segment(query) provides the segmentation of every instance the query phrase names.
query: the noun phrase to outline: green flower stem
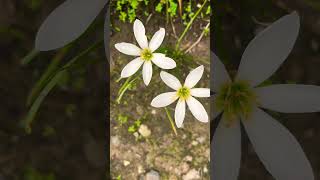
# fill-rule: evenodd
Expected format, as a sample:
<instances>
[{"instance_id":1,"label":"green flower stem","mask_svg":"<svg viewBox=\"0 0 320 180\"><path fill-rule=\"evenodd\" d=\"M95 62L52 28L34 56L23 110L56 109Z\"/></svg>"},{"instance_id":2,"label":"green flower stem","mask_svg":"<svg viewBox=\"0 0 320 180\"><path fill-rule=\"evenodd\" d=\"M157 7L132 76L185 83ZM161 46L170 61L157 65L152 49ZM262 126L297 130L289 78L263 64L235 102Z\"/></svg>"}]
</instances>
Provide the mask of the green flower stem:
<instances>
[{"instance_id":1,"label":"green flower stem","mask_svg":"<svg viewBox=\"0 0 320 180\"><path fill-rule=\"evenodd\" d=\"M205 0L201 6L197 11L194 16L193 16L189 22L181 35L178 40L176 45L175 49L178 50L180 46L182 40L190 28L197 16L199 15L203 8L206 4L208 0Z\"/></svg>"},{"instance_id":2,"label":"green flower stem","mask_svg":"<svg viewBox=\"0 0 320 180\"><path fill-rule=\"evenodd\" d=\"M165 110L168 118L170 122L172 128L176 136L178 135L177 130L176 130L174 122L168 109L165 107Z\"/></svg>"},{"instance_id":3,"label":"green flower stem","mask_svg":"<svg viewBox=\"0 0 320 180\"><path fill-rule=\"evenodd\" d=\"M132 83L133 83L140 77L140 73L138 73L134 79L133 77L132 81L130 76L126 81L121 87L118 93L118 97L116 101L119 105L120 103L122 98L126 91L131 87Z\"/></svg>"},{"instance_id":4,"label":"green flower stem","mask_svg":"<svg viewBox=\"0 0 320 180\"><path fill-rule=\"evenodd\" d=\"M118 96L122 93L124 89L130 81L132 78L132 76L131 76L127 78L125 82L120 88L118 92ZM120 80L123 78L120 78L119 81L118 81L116 82L120 82Z\"/></svg>"}]
</instances>

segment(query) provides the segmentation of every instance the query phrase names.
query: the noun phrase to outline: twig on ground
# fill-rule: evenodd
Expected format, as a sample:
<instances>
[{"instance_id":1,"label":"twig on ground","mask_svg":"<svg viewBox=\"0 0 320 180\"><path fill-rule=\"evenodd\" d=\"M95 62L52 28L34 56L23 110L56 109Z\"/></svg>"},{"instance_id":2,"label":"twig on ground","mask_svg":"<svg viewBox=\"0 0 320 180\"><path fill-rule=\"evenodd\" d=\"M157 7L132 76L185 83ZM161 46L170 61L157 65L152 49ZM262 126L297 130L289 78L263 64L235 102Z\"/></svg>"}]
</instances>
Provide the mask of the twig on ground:
<instances>
[{"instance_id":1,"label":"twig on ground","mask_svg":"<svg viewBox=\"0 0 320 180\"><path fill-rule=\"evenodd\" d=\"M173 33L175 38L178 39L178 37L176 33L175 26L174 26L172 18L170 18L170 22L172 27Z\"/></svg>"},{"instance_id":2,"label":"twig on ground","mask_svg":"<svg viewBox=\"0 0 320 180\"><path fill-rule=\"evenodd\" d=\"M151 12L150 14L147 18L146 23L147 25L150 20L153 14Z\"/></svg>"},{"instance_id":3,"label":"twig on ground","mask_svg":"<svg viewBox=\"0 0 320 180\"><path fill-rule=\"evenodd\" d=\"M196 42L194 42L186 51L185 49L185 53L187 53L191 51L191 49L193 49L199 42L200 44L200 42L204 36L206 32L206 29L208 29L210 25L210 22L209 22L204 29L199 37Z\"/></svg>"}]
</instances>

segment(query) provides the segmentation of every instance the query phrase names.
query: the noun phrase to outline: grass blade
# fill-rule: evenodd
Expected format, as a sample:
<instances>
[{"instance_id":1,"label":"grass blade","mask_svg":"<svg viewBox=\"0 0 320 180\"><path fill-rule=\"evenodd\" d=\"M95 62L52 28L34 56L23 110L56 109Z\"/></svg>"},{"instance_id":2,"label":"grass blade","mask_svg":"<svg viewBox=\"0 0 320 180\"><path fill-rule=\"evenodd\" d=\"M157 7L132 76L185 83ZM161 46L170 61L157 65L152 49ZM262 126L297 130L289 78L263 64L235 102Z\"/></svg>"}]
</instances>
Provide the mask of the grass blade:
<instances>
[{"instance_id":1,"label":"grass blade","mask_svg":"<svg viewBox=\"0 0 320 180\"><path fill-rule=\"evenodd\" d=\"M35 49L33 49L30 53L23 58L21 62L22 65L26 65L28 64L35 58L39 55L40 51L38 51Z\"/></svg>"},{"instance_id":2,"label":"grass blade","mask_svg":"<svg viewBox=\"0 0 320 180\"><path fill-rule=\"evenodd\" d=\"M22 124L25 129L25 130L29 135L31 132L31 124L35 118L36 115L40 107L40 106L45 98L49 93L55 86L63 76L65 72L63 71L55 75L50 81L43 89L38 96L32 105L28 113L27 114L26 118L22 120Z\"/></svg>"},{"instance_id":3,"label":"grass blade","mask_svg":"<svg viewBox=\"0 0 320 180\"><path fill-rule=\"evenodd\" d=\"M61 68L55 71L51 77L46 81L45 80L45 85L44 87L34 101L25 119L22 120L22 125L25 129L27 133L31 133L32 130L31 125L44 99L49 93L58 83L69 68L70 68L74 65L76 65L79 60L98 47L102 44L103 44L103 41L98 41L88 48L72 59L65 65Z\"/></svg>"},{"instance_id":4,"label":"grass blade","mask_svg":"<svg viewBox=\"0 0 320 180\"><path fill-rule=\"evenodd\" d=\"M42 75L38 82L36 84L31 91L27 99L27 105L28 107L33 103L37 96L46 85L47 82L57 70L61 61L65 56L70 48L70 46L67 46L57 53L46 70Z\"/></svg>"}]
</instances>

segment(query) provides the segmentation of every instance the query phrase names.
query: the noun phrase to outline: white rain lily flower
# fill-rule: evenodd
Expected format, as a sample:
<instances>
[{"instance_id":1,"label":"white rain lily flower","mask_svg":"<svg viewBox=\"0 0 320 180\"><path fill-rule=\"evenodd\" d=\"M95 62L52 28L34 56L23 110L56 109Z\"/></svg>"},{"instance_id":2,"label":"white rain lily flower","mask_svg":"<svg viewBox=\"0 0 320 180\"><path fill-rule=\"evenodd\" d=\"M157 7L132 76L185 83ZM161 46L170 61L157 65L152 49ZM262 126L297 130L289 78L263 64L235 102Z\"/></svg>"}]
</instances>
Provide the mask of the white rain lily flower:
<instances>
[{"instance_id":1,"label":"white rain lily flower","mask_svg":"<svg viewBox=\"0 0 320 180\"><path fill-rule=\"evenodd\" d=\"M167 106L171 104L175 101L178 100L175 110L175 122L178 128L181 128L185 117L186 104L187 104L191 112L195 118L201 122L208 122L208 115L205 109L201 103L193 97L210 97L210 88L194 88L194 87L202 77L204 70L204 66L200 66L190 72L186 78L184 85L182 86L179 80L175 76L163 71L159 74L164 83L175 91L173 92L162 93L154 98L151 103L151 106L159 108L159 107L163 107Z\"/></svg>"},{"instance_id":2,"label":"white rain lily flower","mask_svg":"<svg viewBox=\"0 0 320 180\"><path fill-rule=\"evenodd\" d=\"M121 73L121 78L126 78L136 73L143 64L142 76L143 74L143 80L146 85L150 83L152 76L152 63L153 63L162 69L172 69L176 67L176 64L174 60L168 57L161 53L154 53L154 51L158 49L162 43L164 39L165 35L165 28L160 28L153 36L149 43L145 34L145 28L140 20L136 19L133 26L134 34L137 41L140 47L140 48L133 44L124 42L115 44L115 48L119 51L127 55L134 56L138 56L126 65L123 69Z\"/></svg>"},{"instance_id":3,"label":"white rain lily flower","mask_svg":"<svg viewBox=\"0 0 320 180\"><path fill-rule=\"evenodd\" d=\"M266 168L275 179L280 180L314 180L312 168L301 147L292 134L283 126L260 108L285 113L315 112L320 110L320 87L311 85L280 84L263 87L256 87L273 74L287 57L293 47L299 31L299 16L295 12L280 19L262 32L250 42L242 57L238 72L235 79L231 80L224 66L218 58L213 53L213 79L214 119L217 115L222 113L220 122L216 130L211 144L212 152L211 156L212 166L212 179L217 180L236 180L238 176L241 157L241 137L240 122L241 122L258 156Z\"/></svg>"}]
</instances>

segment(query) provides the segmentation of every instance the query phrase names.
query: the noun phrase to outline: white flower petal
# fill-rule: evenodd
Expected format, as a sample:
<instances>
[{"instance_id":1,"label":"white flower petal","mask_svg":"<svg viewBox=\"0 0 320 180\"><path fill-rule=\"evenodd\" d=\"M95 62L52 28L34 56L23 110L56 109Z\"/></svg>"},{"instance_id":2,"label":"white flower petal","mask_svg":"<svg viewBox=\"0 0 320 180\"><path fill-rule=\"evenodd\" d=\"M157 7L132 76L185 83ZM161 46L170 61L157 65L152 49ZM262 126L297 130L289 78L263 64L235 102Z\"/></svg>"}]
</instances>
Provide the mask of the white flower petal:
<instances>
[{"instance_id":1,"label":"white flower petal","mask_svg":"<svg viewBox=\"0 0 320 180\"><path fill-rule=\"evenodd\" d=\"M258 156L261 160L265 166L268 171L272 174L275 179L284 180L314 180L313 172L311 166L304 153L304 152L299 144L292 134L283 126L275 120L270 116L258 108L255 108L253 113L250 119L243 121L244 126L247 132L249 138Z\"/></svg>"},{"instance_id":2,"label":"white flower petal","mask_svg":"<svg viewBox=\"0 0 320 180\"><path fill-rule=\"evenodd\" d=\"M210 97L210 89L208 88L194 88L190 90L191 95L197 97Z\"/></svg>"},{"instance_id":3,"label":"white flower petal","mask_svg":"<svg viewBox=\"0 0 320 180\"><path fill-rule=\"evenodd\" d=\"M139 57L135 59L128 63L123 69L121 73L121 78L125 78L130 76L137 72L139 68L140 68L144 61Z\"/></svg>"},{"instance_id":4,"label":"white flower petal","mask_svg":"<svg viewBox=\"0 0 320 180\"><path fill-rule=\"evenodd\" d=\"M160 28L153 36L149 43L149 48L150 48L152 52L159 48L163 41L165 36L165 30L164 28Z\"/></svg>"},{"instance_id":5,"label":"white flower petal","mask_svg":"<svg viewBox=\"0 0 320 180\"><path fill-rule=\"evenodd\" d=\"M220 87L225 83L227 83L231 81L231 80L227 71L224 65L216 55L212 52L211 53L211 68L212 72L211 77L211 83L210 87L213 87L213 92L218 92Z\"/></svg>"},{"instance_id":6,"label":"white flower petal","mask_svg":"<svg viewBox=\"0 0 320 180\"><path fill-rule=\"evenodd\" d=\"M186 78L184 85L185 86L191 88L192 88L198 83L202 76L204 71L204 66L202 65L198 67L191 71Z\"/></svg>"},{"instance_id":7,"label":"white flower petal","mask_svg":"<svg viewBox=\"0 0 320 180\"><path fill-rule=\"evenodd\" d=\"M289 54L293 47L299 32L299 15L295 12L285 16L280 19L267 28L263 32L258 35L250 42L243 55L241 61L236 79L244 80L248 80L252 86L255 86L262 82L271 76L280 66Z\"/></svg>"},{"instance_id":8,"label":"white flower petal","mask_svg":"<svg viewBox=\"0 0 320 180\"><path fill-rule=\"evenodd\" d=\"M182 87L182 86L179 80L174 76L164 71L161 71L160 74L161 79L163 80L166 85L175 90L177 90Z\"/></svg>"},{"instance_id":9,"label":"white flower petal","mask_svg":"<svg viewBox=\"0 0 320 180\"><path fill-rule=\"evenodd\" d=\"M141 50L140 48L133 44L129 43L121 42L123 43L119 43L115 44L115 48L122 53L126 54L127 55L136 56L140 56Z\"/></svg>"},{"instance_id":10,"label":"white flower petal","mask_svg":"<svg viewBox=\"0 0 320 180\"><path fill-rule=\"evenodd\" d=\"M241 155L241 137L240 122L236 121L232 126L228 127L225 126L222 118L214 134L211 144L211 164L212 162L211 169L211 179L218 180L237 180L239 172L240 167Z\"/></svg>"},{"instance_id":11,"label":"white flower petal","mask_svg":"<svg viewBox=\"0 0 320 180\"><path fill-rule=\"evenodd\" d=\"M165 57L164 54L159 53L155 53L153 54L154 58L153 56L152 62L158 66L159 67L163 69L172 69L176 67L176 62L172 59L168 57Z\"/></svg>"},{"instance_id":12,"label":"white flower petal","mask_svg":"<svg viewBox=\"0 0 320 180\"><path fill-rule=\"evenodd\" d=\"M168 93L163 93L157 96L152 100L151 105L151 106L159 108L157 107L164 107L169 105L174 102L174 101L178 99L177 93L175 92L166 92Z\"/></svg>"},{"instance_id":13,"label":"white flower petal","mask_svg":"<svg viewBox=\"0 0 320 180\"><path fill-rule=\"evenodd\" d=\"M70 0L66 0L50 14L40 27L36 37L36 42L35 49L42 51L47 51L55 49L60 48L78 38L87 29L97 16L104 7L107 2L106 0Z\"/></svg>"},{"instance_id":14,"label":"white flower petal","mask_svg":"<svg viewBox=\"0 0 320 180\"><path fill-rule=\"evenodd\" d=\"M181 128L185 117L186 105L185 100L180 100L182 99L178 100L175 110L175 122L177 127L180 128Z\"/></svg>"},{"instance_id":15,"label":"white flower petal","mask_svg":"<svg viewBox=\"0 0 320 180\"><path fill-rule=\"evenodd\" d=\"M152 70L152 63L149 61L145 61L144 65L143 66L143 80L145 84L146 85L148 86L151 80L153 71Z\"/></svg>"},{"instance_id":16,"label":"white flower petal","mask_svg":"<svg viewBox=\"0 0 320 180\"><path fill-rule=\"evenodd\" d=\"M191 112L196 119L202 122L208 122L208 115L205 109L201 103L193 97L191 95L187 100L187 104Z\"/></svg>"},{"instance_id":17,"label":"white flower petal","mask_svg":"<svg viewBox=\"0 0 320 180\"><path fill-rule=\"evenodd\" d=\"M320 86L308 85L282 84L279 85L273 85L265 87L257 88L255 90L258 96L259 100L260 106L271 110L286 113L296 113L315 112L320 111Z\"/></svg>"},{"instance_id":18,"label":"white flower petal","mask_svg":"<svg viewBox=\"0 0 320 180\"><path fill-rule=\"evenodd\" d=\"M147 48L148 48L148 43L147 36L145 34L145 28L142 22L138 19L137 18L134 22L133 28L135 37L139 45L142 49Z\"/></svg>"}]
</instances>

